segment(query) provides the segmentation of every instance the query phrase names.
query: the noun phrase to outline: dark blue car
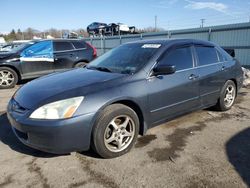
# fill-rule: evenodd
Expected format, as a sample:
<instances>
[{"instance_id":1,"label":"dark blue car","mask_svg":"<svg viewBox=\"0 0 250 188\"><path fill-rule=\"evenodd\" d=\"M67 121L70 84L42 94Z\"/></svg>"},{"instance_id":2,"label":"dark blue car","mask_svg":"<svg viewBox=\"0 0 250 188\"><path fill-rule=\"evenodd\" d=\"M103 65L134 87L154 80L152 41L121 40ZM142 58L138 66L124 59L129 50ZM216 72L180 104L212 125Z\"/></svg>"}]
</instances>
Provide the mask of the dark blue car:
<instances>
[{"instance_id":1,"label":"dark blue car","mask_svg":"<svg viewBox=\"0 0 250 188\"><path fill-rule=\"evenodd\" d=\"M122 45L108 52L90 63L87 67L53 74L43 77L26 84L17 91L9 102L7 113L14 132L21 142L29 146L41 150L53 153L64 153L87 150L91 147L101 156L105 158L117 157L129 151L136 141L138 134L143 135L150 128L189 112L214 106L223 111L230 109L234 103L237 93L242 85L243 77L240 64L217 45L209 42L189 39L175 39L173 40L152 40L135 42Z\"/></svg>"}]
</instances>

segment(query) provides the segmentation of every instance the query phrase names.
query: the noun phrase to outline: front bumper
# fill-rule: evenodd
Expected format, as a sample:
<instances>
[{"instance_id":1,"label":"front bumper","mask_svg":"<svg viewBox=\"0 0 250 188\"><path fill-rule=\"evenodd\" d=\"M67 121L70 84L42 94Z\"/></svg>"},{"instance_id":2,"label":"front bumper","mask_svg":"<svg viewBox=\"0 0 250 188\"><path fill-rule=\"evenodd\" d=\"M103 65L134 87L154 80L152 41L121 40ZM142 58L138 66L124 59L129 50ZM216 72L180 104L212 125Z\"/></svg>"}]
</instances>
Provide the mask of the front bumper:
<instances>
[{"instance_id":1,"label":"front bumper","mask_svg":"<svg viewBox=\"0 0 250 188\"><path fill-rule=\"evenodd\" d=\"M92 125L94 113L79 116L72 118L60 120L41 120L29 119L25 113L16 112L12 108L11 100L8 106L7 115L10 122L12 126L13 131L19 140L24 144L33 148L50 153L61 154L69 153L75 151L85 151L89 149L91 136Z\"/></svg>"}]
</instances>

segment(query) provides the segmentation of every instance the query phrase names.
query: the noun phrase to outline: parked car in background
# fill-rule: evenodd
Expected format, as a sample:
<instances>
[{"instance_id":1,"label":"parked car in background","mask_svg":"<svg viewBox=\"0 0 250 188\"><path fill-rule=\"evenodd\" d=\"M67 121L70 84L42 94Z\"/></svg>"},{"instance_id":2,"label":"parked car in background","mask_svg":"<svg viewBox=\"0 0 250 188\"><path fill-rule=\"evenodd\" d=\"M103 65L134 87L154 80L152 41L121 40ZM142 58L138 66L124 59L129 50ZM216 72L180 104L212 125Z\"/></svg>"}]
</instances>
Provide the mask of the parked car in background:
<instances>
[{"instance_id":1,"label":"parked car in background","mask_svg":"<svg viewBox=\"0 0 250 188\"><path fill-rule=\"evenodd\" d=\"M79 37L77 33L75 32L64 32L62 38L67 39L77 39Z\"/></svg>"},{"instance_id":2,"label":"parked car in background","mask_svg":"<svg viewBox=\"0 0 250 188\"><path fill-rule=\"evenodd\" d=\"M7 43L1 47L0 48L0 53L7 52L9 52L19 47L20 46L24 46L26 44L30 44L28 43L33 41L29 40L15 40L17 41L13 41L9 43Z\"/></svg>"},{"instance_id":3,"label":"parked car in background","mask_svg":"<svg viewBox=\"0 0 250 188\"><path fill-rule=\"evenodd\" d=\"M77 69L51 75L32 81L19 89L9 102L7 114L15 134L22 143L34 148L53 153L64 153L87 150L91 147L101 156L105 158L117 157L126 153L132 148L139 134L144 134L150 128L189 112L214 106L221 111L229 110L233 105L238 92L242 85L243 75L241 65L216 44L199 40L185 39L175 39L173 40L151 40L128 43L111 50L98 58L82 69Z\"/></svg>"},{"instance_id":4,"label":"parked car in background","mask_svg":"<svg viewBox=\"0 0 250 188\"><path fill-rule=\"evenodd\" d=\"M0 49L0 53L3 52L9 52L21 45L23 43L9 43L5 45L3 45Z\"/></svg>"},{"instance_id":5,"label":"parked car in background","mask_svg":"<svg viewBox=\"0 0 250 188\"><path fill-rule=\"evenodd\" d=\"M91 45L82 40L58 39L54 39L52 40L47 40L35 41L24 45L19 48L8 53L0 53L0 88L10 88L15 86L17 82L21 80L39 77L57 71L61 71L69 69L76 67L82 67L84 66L95 58L97 54L95 48Z\"/></svg>"}]
</instances>

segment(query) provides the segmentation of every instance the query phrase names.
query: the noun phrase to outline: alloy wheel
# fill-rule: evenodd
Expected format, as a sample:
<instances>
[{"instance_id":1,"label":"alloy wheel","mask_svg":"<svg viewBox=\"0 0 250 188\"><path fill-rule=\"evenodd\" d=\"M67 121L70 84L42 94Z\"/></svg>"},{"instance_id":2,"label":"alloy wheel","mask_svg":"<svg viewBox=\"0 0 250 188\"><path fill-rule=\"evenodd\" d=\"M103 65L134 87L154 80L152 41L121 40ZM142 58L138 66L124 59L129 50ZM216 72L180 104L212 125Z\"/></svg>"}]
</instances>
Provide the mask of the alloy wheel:
<instances>
[{"instance_id":1,"label":"alloy wheel","mask_svg":"<svg viewBox=\"0 0 250 188\"><path fill-rule=\"evenodd\" d=\"M0 73L0 85L3 86L9 86L13 83L15 78L14 77L13 73L9 72L11 71L5 70L1 70Z\"/></svg>"},{"instance_id":2,"label":"alloy wheel","mask_svg":"<svg viewBox=\"0 0 250 188\"><path fill-rule=\"evenodd\" d=\"M226 89L224 100L224 103L227 108L231 107L233 105L235 98L236 94L235 87L233 85L229 84Z\"/></svg>"},{"instance_id":3,"label":"alloy wheel","mask_svg":"<svg viewBox=\"0 0 250 188\"><path fill-rule=\"evenodd\" d=\"M108 125L105 130L104 135L104 141L106 148L112 152L118 152L122 151L128 147L132 141L134 137L135 133L135 123L130 117L126 115L122 115L114 118L112 120Z\"/></svg>"}]
</instances>

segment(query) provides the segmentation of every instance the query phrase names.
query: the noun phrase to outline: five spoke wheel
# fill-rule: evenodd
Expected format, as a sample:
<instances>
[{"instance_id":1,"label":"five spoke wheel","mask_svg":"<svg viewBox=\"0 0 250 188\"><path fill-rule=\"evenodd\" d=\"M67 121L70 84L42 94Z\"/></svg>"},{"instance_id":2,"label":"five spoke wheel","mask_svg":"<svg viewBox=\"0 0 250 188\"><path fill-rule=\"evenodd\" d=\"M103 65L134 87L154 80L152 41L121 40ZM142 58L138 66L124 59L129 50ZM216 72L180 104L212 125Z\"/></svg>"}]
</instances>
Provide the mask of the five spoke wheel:
<instances>
[{"instance_id":1,"label":"five spoke wheel","mask_svg":"<svg viewBox=\"0 0 250 188\"><path fill-rule=\"evenodd\" d=\"M224 100L226 108L227 107L231 107L234 102L236 93L235 88L233 85L228 85L226 89Z\"/></svg>"},{"instance_id":2,"label":"five spoke wheel","mask_svg":"<svg viewBox=\"0 0 250 188\"><path fill-rule=\"evenodd\" d=\"M123 150L127 147L128 147L132 140L133 140L135 128L135 124L133 120L128 116L126 115L122 115L124 116L119 116L114 118L109 124L106 128L104 136L104 141L106 148L113 152L118 152Z\"/></svg>"},{"instance_id":3,"label":"five spoke wheel","mask_svg":"<svg viewBox=\"0 0 250 188\"><path fill-rule=\"evenodd\" d=\"M221 91L220 96L220 97L217 104L216 103L216 108L221 111L225 111L230 109L233 105L235 101L237 93L237 89L235 84L232 80L228 80L224 85Z\"/></svg>"},{"instance_id":4,"label":"five spoke wheel","mask_svg":"<svg viewBox=\"0 0 250 188\"><path fill-rule=\"evenodd\" d=\"M120 156L128 152L133 146L137 138L139 131L139 119L135 111L129 107L125 105L121 104L113 104L108 106L102 111L97 120L93 128L92 147L98 154L104 158L112 158Z\"/></svg>"}]
</instances>

